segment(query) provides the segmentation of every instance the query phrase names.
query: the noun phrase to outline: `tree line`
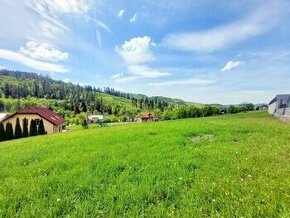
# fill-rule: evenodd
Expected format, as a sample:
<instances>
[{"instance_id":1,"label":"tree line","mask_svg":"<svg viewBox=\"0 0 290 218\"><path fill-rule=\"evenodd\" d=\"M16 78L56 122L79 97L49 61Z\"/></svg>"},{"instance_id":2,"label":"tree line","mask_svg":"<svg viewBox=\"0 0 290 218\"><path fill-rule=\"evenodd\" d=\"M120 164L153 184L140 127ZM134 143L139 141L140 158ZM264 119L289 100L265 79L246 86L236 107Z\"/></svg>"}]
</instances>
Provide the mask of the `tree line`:
<instances>
[{"instance_id":1,"label":"tree line","mask_svg":"<svg viewBox=\"0 0 290 218\"><path fill-rule=\"evenodd\" d=\"M16 71L0 70L0 111L13 112L25 107L33 105L38 105L46 107L58 113L66 118L67 124L74 123L81 124L84 118L88 114L101 114L105 115L106 122L130 121L134 119L136 115L147 111L154 112L164 120L215 115L229 113L235 113L252 110L254 106L251 104L244 104L240 106L233 106L226 107L210 105L206 105L202 108L190 106L181 100L175 100L163 97L148 97L144 95L127 93L121 92L109 87L97 88L90 86L82 86L75 84L54 80L49 77L36 74Z\"/></svg>"},{"instance_id":2,"label":"tree line","mask_svg":"<svg viewBox=\"0 0 290 218\"><path fill-rule=\"evenodd\" d=\"M103 114L105 113L109 115L120 115L119 111L123 109L127 111L131 109L141 110L158 108L163 111L169 104L157 97L151 98L144 95L136 95L118 91L110 87L98 88L87 85L88 86L81 86L78 84L69 83L61 81L54 80L47 76L44 76L33 73L5 70L0 70L0 75L1 79L0 84L0 97L11 98L15 99L20 98L26 98L30 97L60 100L63 100L62 108L67 111L72 111L74 115L83 112L88 112L92 113L96 111ZM100 93L108 94L109 95L128 99L131 103L130 108L126 107L123 105L104 101L103 97ZM4 106L0 101L0 109ZM12 107L6 106L6 111Z\"/></svg>"},{"instance_id":3,"label":"tree line","mask_svg":"<svg viewBox=\"0 0 290 218\"><path fill-rule=\"evenodd\" d=\"M28 119L24 118L22 121L22 126L21 126L19 118L17 117L14 131L13 129L13 125L9 122L7 122L5 126L4 126L3 122L0 122L0 141L4 141L9 140L23 138L31 136L42 135L46 134L44 123L42 119L40 121L32 119L28 130Z\"/></svg>"}]
</instances>

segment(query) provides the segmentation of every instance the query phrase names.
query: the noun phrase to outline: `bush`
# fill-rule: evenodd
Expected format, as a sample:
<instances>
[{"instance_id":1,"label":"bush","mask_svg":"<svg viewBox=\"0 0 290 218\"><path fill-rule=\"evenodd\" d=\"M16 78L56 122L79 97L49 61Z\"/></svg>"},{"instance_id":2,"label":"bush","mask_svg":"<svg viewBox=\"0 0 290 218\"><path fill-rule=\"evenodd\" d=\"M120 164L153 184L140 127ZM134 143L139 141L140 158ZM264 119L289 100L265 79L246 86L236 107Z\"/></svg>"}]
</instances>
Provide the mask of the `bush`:
<instances>
[{"instance_id":1,"label":"bush","mask_svg":"<svg viewBox=\"0 0 290 218\"><path fill-rule=\"evenodd\" d=\"M6 132L5 130L6 136L6 140L12 140L14 137L13 131L13 127L11 123L8 122L6 125Z\"/></svg>"},{"instance_id":2,"label":"bush","mask_svg":"<svg viewBox=\"0 0 290 218\"><path fill-rule=\"evenodd\" d=\"M229 112L227 113L233 114L238 112L238 110L235 106L231 105L229 106L227 111Z\"/></svg>"},{"instance_id":3,"label":"bush","mask_svg":"<svg viewBox=\"0 0 290 218\"><path fill-rule=\"evenodd\" d=\"M30 125L29 135L32 136L36 136L37 134L37 126L35 120L32 119Z\"/></svg>"},{"instance_id":4,"label":"bush","mask_svg":"<svg viewBox=\"0 0 290 218\"><path fill-rule=\"evenodd\" d=\"M18 116L16 120L15 131L15 139L22 138L22 131L20 123Z\"/></svg>"},{"instance_id":5,"label":"bush","mask_svg":"<svg viewBox=\"0 0 290 218\"><path fill-rule=\"evenodd\" d=\"M190 106L189 110L188 111L188 116L193 118L196 117L200 117L202 113L201 114L201 109L194 106Z\"/></svg>"},{"instance_id":6,"label":"bush","mask_svg":"<svg viewBox=\"0 0 290 218\"><path fill-rule=\"evenodd\" d=\"M5 134L5 130L4 125L1 121L0 123L0 141L5 141L6 139Z\"/></svg>"},{"instance_id":7,"label":"bush","mask_svg":"<svg viewBox=\"0 0 290 218\"><path fill-rule=\"evenodd\" d=\"M38 135L45 135L46 133L43 121L41 118L38 128Z\"/></svg>"},{"instance_id":8,"label":"bush","mask_svg":"<svg viewBox=\"0 0 290 218\"><path fill-rule=\"evenodd\" d=\"M23 134L22 132L23 136L24 137L28 137L29 136L28 129L28 119L24 118L23 121Z\"/></svg>"},{"instance_id":9,"label":"bush","mask_svg":"<svg viewBox=\"0 0 290 218\"><path fill-rule=\"evenodd\" d=\"M85 118L82 123L82 127L85 129L88 129L88 124Z\"/></svg>"}]
</instances>

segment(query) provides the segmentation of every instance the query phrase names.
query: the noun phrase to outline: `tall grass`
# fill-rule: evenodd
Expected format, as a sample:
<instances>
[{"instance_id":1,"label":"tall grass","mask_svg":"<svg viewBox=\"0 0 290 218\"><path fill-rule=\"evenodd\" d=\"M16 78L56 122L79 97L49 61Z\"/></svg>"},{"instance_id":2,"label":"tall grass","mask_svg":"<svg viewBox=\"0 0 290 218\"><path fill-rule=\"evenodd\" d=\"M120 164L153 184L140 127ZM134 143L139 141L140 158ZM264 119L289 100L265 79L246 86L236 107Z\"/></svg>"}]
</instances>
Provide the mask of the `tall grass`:
<instances>
[{"instance_id":1,"label":"tall grass","mask_svg":"<svg viewBox=\"0 0 290 218\"><path fill-rule=\"evenodd\" d=\"M82 217L140 216L203 217L288 217L290 212L290 125L277 121L263 112L214 117L171 121L155 123L148 123L112 126L105 128L72 131L67 133L34 137L0 143L0 217L54 217L59 216Z\"/></svg>"}]
</instances>

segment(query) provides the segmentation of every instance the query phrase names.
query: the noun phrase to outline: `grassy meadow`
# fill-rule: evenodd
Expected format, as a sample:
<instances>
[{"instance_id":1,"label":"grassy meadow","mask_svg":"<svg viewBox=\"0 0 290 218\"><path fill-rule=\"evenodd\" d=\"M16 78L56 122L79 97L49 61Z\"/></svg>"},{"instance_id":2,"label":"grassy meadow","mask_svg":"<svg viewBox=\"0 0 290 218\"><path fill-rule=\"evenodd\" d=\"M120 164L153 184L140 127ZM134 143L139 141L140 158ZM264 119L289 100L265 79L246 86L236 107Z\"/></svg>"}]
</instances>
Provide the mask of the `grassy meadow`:
<instances>
[{"instance_id":1,"label":"grassy meadow","mask_svg":"<svg viewBox=\"0 0 290 218\"><path fill-rule=\"evenodd\" d=\"M117 217L147 217L286 217L290 217L290 125L279 121L263 112L241 114L151 123L139 123L71 131L66 133L28 138L0 143L0 217Z\"/></svg>"}]
</instances>

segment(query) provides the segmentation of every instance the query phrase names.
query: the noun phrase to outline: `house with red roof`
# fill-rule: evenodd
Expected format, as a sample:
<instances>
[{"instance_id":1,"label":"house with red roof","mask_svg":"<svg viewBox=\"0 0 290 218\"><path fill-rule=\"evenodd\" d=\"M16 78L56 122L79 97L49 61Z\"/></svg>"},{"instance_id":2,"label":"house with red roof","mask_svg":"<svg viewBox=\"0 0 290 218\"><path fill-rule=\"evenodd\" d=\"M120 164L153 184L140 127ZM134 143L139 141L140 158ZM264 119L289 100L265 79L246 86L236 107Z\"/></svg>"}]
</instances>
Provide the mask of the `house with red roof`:
<instances>
[{"instance_id":1,"label":"house with red roof","mask_svg":"<svg viewBox=\"0 0 290 218\"><path fill-rule=\"evenodd\" d=\"M3 118L1 122L3 122L5 126L8 122L12 124L14 130L16 123L16 119L19 118L21 126L23 126L23 122L26 118L28 122L28 130L32 119L36 121L37 126L42 118L44 124L45 130L48 134L60 132L62 131L65 121L63 117L56 113L46 108L35 106L30 106L32 107L25 108Z\"/></svg>"},{"instance_id":2,"label":"house with red roof","mask_svg":"<svg viewBox=\"0 0 290 218\"><path fill-rule=\"evenodd\" d=\"M142 113L136 116L134 121L137 122L153 122L153 121L155 122L160 120L160 117L154 115L153 113L148 112L146 113Z\"/></svg>"}]
</instances>

